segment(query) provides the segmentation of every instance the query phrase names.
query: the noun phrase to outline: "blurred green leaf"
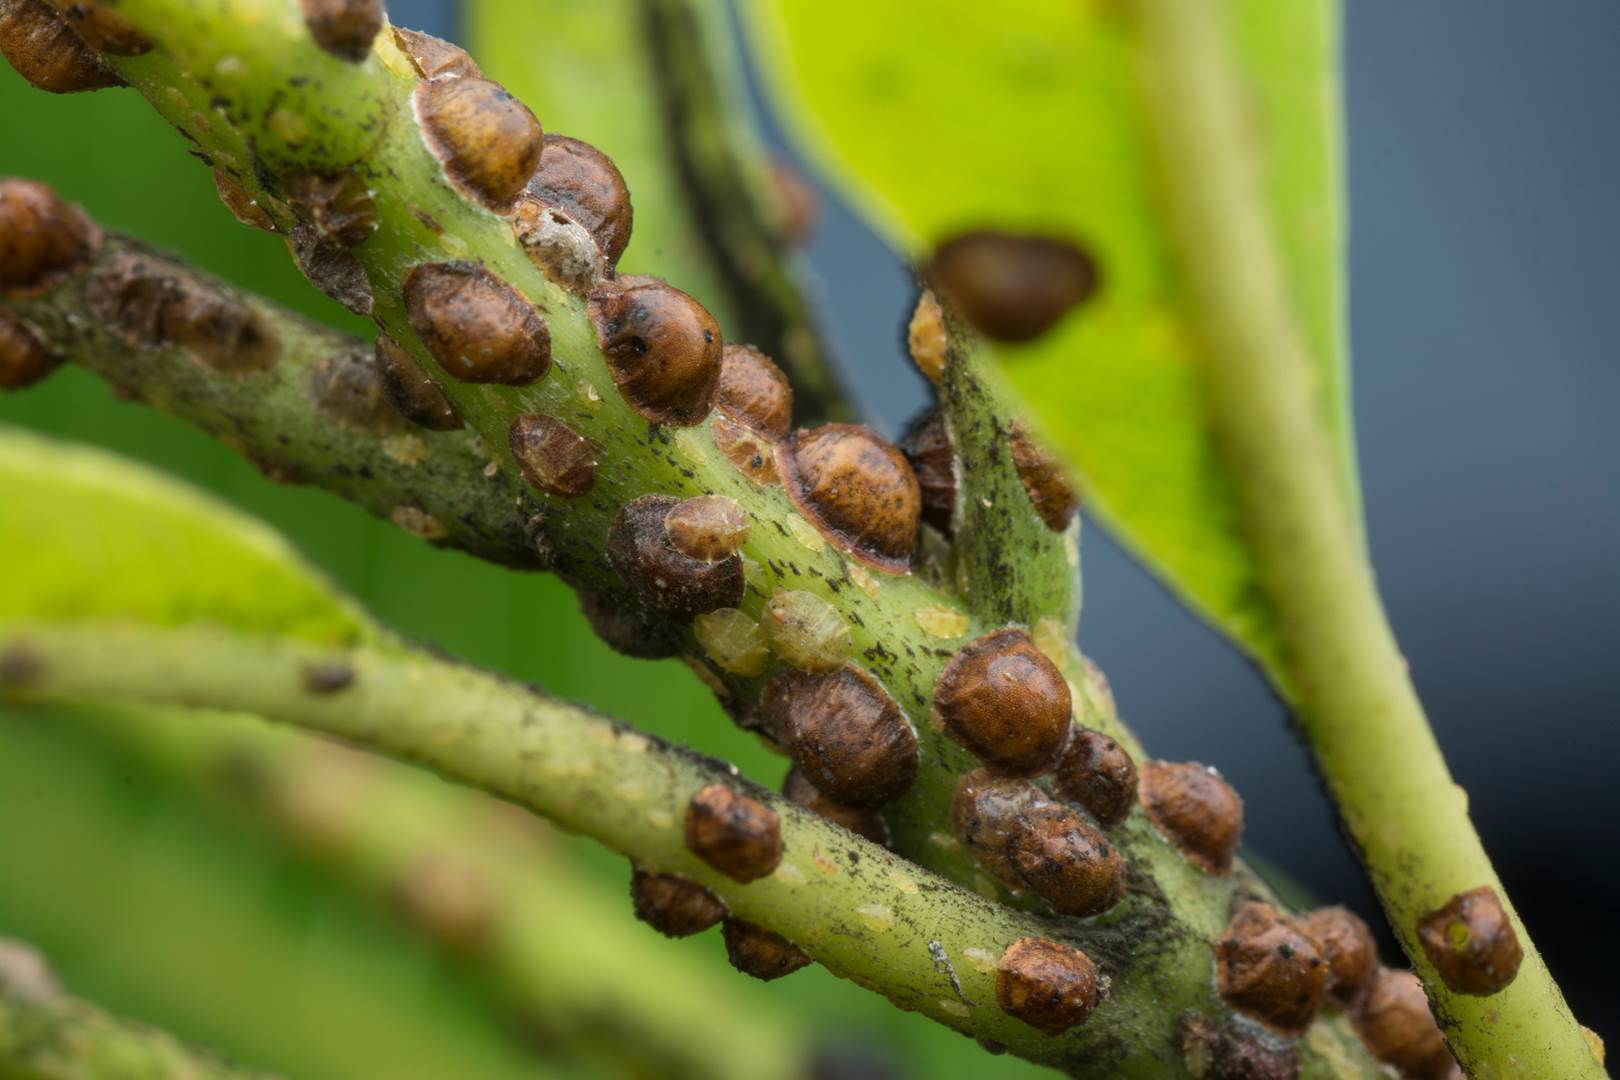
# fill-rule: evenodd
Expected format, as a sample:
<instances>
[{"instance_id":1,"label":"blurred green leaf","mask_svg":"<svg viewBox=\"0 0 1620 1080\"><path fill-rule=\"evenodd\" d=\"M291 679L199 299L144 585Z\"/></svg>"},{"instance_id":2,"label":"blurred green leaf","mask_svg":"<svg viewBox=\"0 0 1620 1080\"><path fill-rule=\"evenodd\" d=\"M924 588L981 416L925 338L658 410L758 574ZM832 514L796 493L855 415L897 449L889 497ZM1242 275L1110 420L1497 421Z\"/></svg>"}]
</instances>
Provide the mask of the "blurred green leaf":
<instances>
[{"instance_id":1,"label":"blurred green leaf","mask_svg":"<svg viewBox=\"0 0 1620 1080\"><path fill-rule=\"evenodd\" d=\"M8 567L9 585L0 596L0 618L124 618L164 625L209 619L236 628L344 644L375 638L375 630L357 606L306 564L278 534L189 486L104 452L0 427L0 563Z\"/></svg>"},{"instance_id":2,"label":"blurred green leaf","mask_svg":"<svg viewBox=\"0 0 1620 1080\"><path fill-rule=\"evenodd\" d=\"M1097 0L1032 0L1011 8L950 0L900 14L853 0L767 0L747 6L763 72L810 147L902 249L919 260L944 239L973 228L1036 233L1073 240L1096 257L1104 281L1097 297L1031 345L999 347L1008 376L1045 431L1075 465L1091 508L1190 604L1276 672L1278 651L1275 619L1259 592L1254 561L1239 533L1235 492L1205 418L1199 344L1159 203L1133 28L1125 5ZM1265 189L1300 325L1319 369L1322 411L1343 450L1347 488L1354 492L1344 335L1336 3L1331 0L1236 0L1222 8L1250 92L1254 130L1263 147Z\"/></svg>"}]
</instances>

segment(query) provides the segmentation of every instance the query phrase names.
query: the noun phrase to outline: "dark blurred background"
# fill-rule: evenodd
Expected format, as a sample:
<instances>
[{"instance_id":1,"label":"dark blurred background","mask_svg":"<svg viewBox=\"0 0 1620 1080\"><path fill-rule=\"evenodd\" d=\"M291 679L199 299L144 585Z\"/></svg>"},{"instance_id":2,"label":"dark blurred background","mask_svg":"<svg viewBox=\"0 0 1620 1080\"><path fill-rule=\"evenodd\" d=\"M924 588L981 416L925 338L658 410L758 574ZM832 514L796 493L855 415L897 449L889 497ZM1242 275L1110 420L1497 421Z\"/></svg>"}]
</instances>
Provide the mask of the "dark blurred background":
<instances>
[{"instance_id":1,"label":"dark blurred background","mask_svg":"<svg viewBox=\"0 0 1620 1080\"><path fill-rule=\"evenodd\" d=\"M1509 0L1349 0L1345 44L1349 113L1352 343L1361 464L1372 549L1391 615L1442 743L1500 871L1582 1023L1620 1040L1620 1004L1611 972L1620 966L1620 873L1609 851L1619 833L1620 675L1610 652L1620 628L1620 508L1619 349L1620 135L1614 113L1620 66L1620 4L1605 0L1528 5ZM0 419L71 433L185 472L282 526L384 617L414 633L762 769L765 780L781 770L719 724L680 668L639 666L634 679L603 679L624 669L583 633L553 584L508 579L453 555L433 554L314 493L268 488L251 470L162 418L110 402L100 388L65 378L0 406ZM1346 901L1376 923L1376 907L1281 712L1254 672L1088 523L1083 644L1111 676L1123 712L1157 754L1217 764L1246 798L1249 845L1321 899ZM0 172L43 176L98 214L284 300L331 317L266 242L250 258L195 224L193 207L212 201L204 170L191 168L183 192L156 183L136 153L156 129L137 101L118 105L35 101L9 71L0 72ZM897 356L898 325L912 289L901 263L828 195L810 256L819 274L829 329L850 373L891 434L922 402L921 382ZM959 1069L961 1045L908 1022L874 1020L864 998L820 973L772 989L832 1027L885 1033L923 1070ZM394 0L395 21L455 37L455 10L449 0ZM983 1075L1023 1075L1025 1067L985 1058ZM83 140L55 138L64 124Z\"/></svg>"}]
</instances>

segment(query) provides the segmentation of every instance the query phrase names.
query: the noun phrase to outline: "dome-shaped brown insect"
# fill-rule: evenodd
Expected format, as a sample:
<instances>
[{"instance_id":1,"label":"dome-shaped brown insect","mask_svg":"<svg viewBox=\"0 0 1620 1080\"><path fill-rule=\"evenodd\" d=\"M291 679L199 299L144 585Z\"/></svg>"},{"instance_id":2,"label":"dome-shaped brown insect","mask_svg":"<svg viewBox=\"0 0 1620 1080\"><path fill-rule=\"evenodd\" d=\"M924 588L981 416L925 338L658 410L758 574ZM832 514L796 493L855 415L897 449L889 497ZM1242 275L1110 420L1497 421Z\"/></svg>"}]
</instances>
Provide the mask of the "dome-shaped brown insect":
<instances>
[{"instance_id":1,"label":"dome-shaped brown insect","mask_svg":"<svg viewBox=\"0 0 1620 1080\"><path fill-rule=\"evenodd\" d=\"M306 24L312 37L321 49L341 59L352 61L362 60L370 53L372 43L383 24L383 0L300 0Z\"/></svg>"},{"instance_id":2,"label":"dome-shaped brown insect","mask_svg":"<svg viewBox=\"0 0 1620 1080\"><path fill-rule=\"evenodd\" d=\"M667 937L676 938L697 934L720 922L729 913L725 903L707 888L680 873L655 873L633 869L630 890L635 916Z\"/></svg>"},{"instance_id":3,"label":"dome-shaped brown insect","mask_svg":"<svg viewBox=\"0 0 1620 1080\"><path fill-rule=\"evenodd\" d=\"M1413 1080L1439 1080L1450 1075L1454 1062L1431 1012L1421 981L1412 972L1380 968L1372 978L1365 993L1356 1003L1351 1013L1352 1023L1371 1054Z\"/></svg>"},{"instance_id":4,"label":"dome-shaped brown insect","mask_svg":"<svg viewBox=\"0 0 1620 1080\"><path fill-rule=\"evenodd\" d=\"M222 168L216 166L212 172L218 194L223 204L240 223L268 232L276 232L275 223L263 206L246 191L235 178Z\"/></svg>"},{"instance_id":5,"label":"dome-shaped brown insect","mask_svg":"<svg viewBox=\"0 0 1620 1080\"><path fill-rule=\"evenodd\" d=\"M925 289L919 297L907 328L907 342L910 356L923 375L936 385L943 379L948 357L949 335L942 308L932 292Z\"/></svg>"},{"instance_id":6,"label":"dome-shaped brown insect","mask_svg":"<svg viewBox=\"0 0 1620 1080\"><path fill-rule=\"evenodd\" d=\"M619 170L608 156L586 142L559 134L546 134L538 167L526 184L525 190L542 203L560 210L591 233L610 265L616 264L630 239L633 215L629 191Z\"/></svg>"},{"instance_id":7,"label":"dome-shaped brown insect","mask_svg":"<svg viewBox=\"0 0 1620 1080\"><path fill-rule=\"evenodd\" d=\"M959 235L943 243L935 252L925 273L929 281L978 331L993 339L1008 342L1028 342L1045 333L1073 308L1094 295L1099 279L1094 260L1073 243L1058 238L979 230Z\"/></svg>"},{"instance_id":8,"label":"dome-shaped brown insect","mask_svg":"<svg viewBox=\"0 0 1620 1080\"><path fill-rule=\"evenodd\" d=\"M53 354L43 340L16 315L8 309L0 307L0 390L18 390L34 384L54 370L60 364L60 358Z\"/></svg>"},{"instance_id":9,"label":"dome-shaped brown insect","mask_svg":"<svg viewBox=\"0 0 1620 1080\"><path fill-rule=\"evenodd\" d=\"M942 411L937 407L931 407L913 421L902 438L901 447L911 464L920 489L922 519L947 536L953 533L958 484L957 465L954 443Z\"/></svg>"},{"instance_id":10,"label":"dome-shaped brown insect","mask_svg":"<svg viewBox=\"0 0 1620 1080\"><path fill-rule=\"evenodd\" d=\"M1490 996L1507 987L1515 978L1524 956L1514 928L1495 890L1489 886L1481 886L1454 896L1444 905L1423 917L1417 924L1417 935L1425 953L1448 987L1457 992L1478 996Z\"/></svg>"},{"instance_id":11,"label":"dome-shaped brown insect","mask_svg":"<svg viewBox=\"0 0 1620 1080\"><path fill-rule=\"evenodd\" d=\"M1056 789L1066 798L1078 803L1102 825L1112 827L1124 821L1137 800L1138 777L1134 761L1118 742L1100 731L1076 725L1071 730L1056 772Z\"/></svg>"},{"instance_id":12,"label":"dome-shaped brown insect","mask_svg":"<svg viewBox=\"0 0 1620 1080\"><path fill-rule=\"evenodd\" d=\"M1309 1026L1326 994L1330 969L1311 941L1292 920L1267 904L1249 901L1239 909L1216 944L1219 990L1223 999L1235 1009L1285 1034L1300 1034Z\"/></svg>"},{"instance_id":13,"label":"dome-shaped brown insect","mask_svg":"<svg viewBox=\"0 0 1620 1080\"><path fill-rule=\"evenodd\" d=\"M399 412L409 420L427 429L442 431L455 430L463 425L448 399L411 356L390 336L380 333L375 342L376 359L386 393Z\"/></svg>"},{"instance_id":14,"label":"dome-shaped brown insect","mask_svg":"<svg viewBox=\"0 0 1620 1080\"><path fill-rule=\"evenodd\" d=\"M1090 958L1078 949L1040 938L1024 937L1009 946L998 962L996 985L997 1003L1004 1013L1050 1035L1059 1035L1084 1021L1097 1005L1098 981L1096 969Z\"/></svg>"},{"instance_id":15,"label":"dome-shaped brown insect","mask_svg":"<svg viewBox=\"0 0 1620 1080\"><path fill-rule=\"evenodd\" d=\"M419 84L415 92L415 109L424 142L439 161L453 186L470 198L494 210L508 210L538 166L543 144L543 131L530 110L498 84L474 75L434 79Z\"/></svg>"},{"instance_id":16,"label":"dome-shaped brown insect","mask_svg":"<svg viewBox=\"0 0 1620 1080\"><path fill-rule=\"evenodd\" d=\"M697 615L725 607L736 607L742 598L745 582L741 558L736 555L711 563L684 555L671 544L664 521L679 502L670 496L648 495L634 500L623 508L610 527L607 548L609 560L645 604L672 619L687 620Z\"/></svg>"},{"instance_id":17,"label":"dome-shaped brown insect","mask_svg":"<svg viewBox=\"0 0 1620 1080\"><path fill-rule=\"evenodd\" d=\"M1019 423L1014 422L1009 435L1010 446L1015 468L1037 514L1050 530L1063 532L1077 512L1079 500L1057 459Z\"/></svg>"},{"instance_id":18,"label":"dome-shaped brown insect","mask_svg":"<svg viewBox=\"0 0 1620 1080\"><path fill-rule=\"evenodd\" d=\"M783 668L766 685L761 706L767 729L776 734L816 788L843 802L867 805L889 801L908 790L916 775L919 759L917 737L896 702L876 680L854 664L847 664L832 673L812 674Z\"/></svg>"},{"instance_id":19,"label":"dome-shaped brown insect","mask_svg":"<svg viewBox=\"0 0 1620 1080\"><path fill-rule=\"evenodd\" d=\"M1124 858L1104 836L1075 810L1053 802L1030 808L1013 826L1007 854L1020 880L1062 915L1091 916L1108 910L1125 897L1126 869Z\"/></svg>"},{"instance_id":20,"label":"dome-shaped brown insect","mask_svg":"<svg viewBox=\"0 0 1620 1080\"><path fill-rule=\"evenodd\" d=\"M54 93L72 93L123 85L123 81L74 31L57 11L42 0L0 0L0 51L23 78L36 88Z\"/></svg>"},{"instance_id":21,"label":"dome-shaped brown insect","mask_svg":"<svg viewBox=\"0 0 1620 1080\"><path fill-rule=\"evenodd\" d=\"M728 343L724 347L721 373L714 402L716 408L747 428L775 440L786 436L791 426L792 390L787 377L771 359L751 345Z\"/></svg>"},{"instance_id":22,"label":"dome-shaped brown insect","mask_svg":"<svg viewBox=\"0 0 1620 1080\"><path fill-rule=\"evenodd\" d=\"M338 352L319 361L310 371L308 382L310 400L320 414L346 430L381 436L402 432L408 428L405 419L395 407L388 394L374 354L368 350L353 349Z\"/></svg>"},{"instance_id":23,"label":"dome-shaped brown insect","mask_svg":"<svg viewBox=\"0 0 1620 1080\"><path fill-rule=\"evenodd\" d=\"M654 277L624 276L602 284L590 297L589 310L599 343L620 393L637 412L653 423L682 427L701 423L711 409L722 366L723 343L717 322L695 299Z\"/></svg>"},{"instance_id":24,"label":"dome-shaped brown insect","mask_svg":"<svg viewBox=\"0 0 1620 1080\"><path fill-rule=\"evenodd\" d=\"M812 960L802 950L782 936L751 923L736 918L727 918L723 926L723 936L728 957L734 968L743 973L765 981L777 979L807 966Z\"/></svg>"},{"instance_id":25,"label":"dome-shaped brown insect","mask_svg":"<svg viewBox=\"0 0 1620 1080\"><path fill-rule=\"evenodd\" d=\"M1204 1016L1192 1015L1182 1022L1182 1050L1189 1072L1203 1080L1298 1080L1300 1068L1297 1054L1291 1045L1265 1032L1257 1026L1231 1020L1217 1025Z\"/></svg>"},{"instance_id":26,"label":"dome-shaped brown insect","mask_svg":"<svg viewBox=\"0 0 1620 1080\"><path fill-rule=\"evenodd\" d=\"M149 52L154 46L153 42L104 3L97 0L73 0L59 7L62 15L84 43L96 51L118 56L139 56Z\"/></svg>"},{"instance_id":27,"label":"dome-shaped brown insect","mask_svg":"<svg viewBox=\"0 0 1620 1080\"><path fill-rule=\"evenodd\" d=\"M868 807L857 806L837 801L815 786L798 765L789 769L783 785L783 795L791 801L834 823L875 843L886 846L889 841L889 830L886 822L880 813Z\"/></svg>"},{"instance_id":28,"label":"dome-shaped brown insect","mask_svg":"<svg viewBox=\"0 0 1620 1080\"><path fill-rule=\"evenodd\" d=\"M538 413L524 413L513 420L508 431L509 446L526 480L535 487L549 494L564 497L577 497L587 494L594 484L595 470L600 447L591 439L578 433L556 417Z\"/></svg>"},{"instance_id":29,"label":"dome-shaped brown insect","mask_svg":"<svg viewBox=\"0 0 1620 1080\"><path fill-rule=\"evenodd\" d=\"M1010 627L992 632L963 647L950 661L935 686L934 713L947 733L987 763L1006 770L1033 775L1052 767L1064 745L1071 716L1071 696L1064 677L1022 628Z\"/></svg>"},{"instance_id":30,"label":"dome-shaped brown insect","mask_svg":"<svg viewBox=\"0 0 1620 1080\"><path fill-rule=\"evenodd\" d=\"M63 279L84 269L99 247L100 231L83 213L60 198L48 185L17 178L0 179L0 295L17 298L39 295Z\"/></svg>"},{"instance_id":31,"label":"dome-shaped brown insect","mask_svg":"<svg viewBox=\"0 0 1620 1080\"><path fill-rule=\"evenodd\" d=\"M767 486L781 483L781 478L776 462L776 449L770 436L751 429L722 415L713 419L711 431L717 447L732 465L756 484Z\"/></svg>"},{"instance_id":32,"label":"dome-shaped brown insect","mask_svg":"<svg viewBox=\"0 0 1620 1080\"><path fill-rule=\"evenodd\" d=\"M683 500L671 509L665 519L665 528L671 545L684 556L706 562L721 561L736 553L748 536L751 528L748 515L734 499L720 495L706 495Z\"/></svg>"},{"instance_id":33,"label":"dome-shaped brown insect","mask_svg":"<svg viewBox=\"0 0 1620 1080\"><path fill-rule=\"evenodd\" d=\"M900 450L863 425L833 423L795 432L778 462L789 495L800 511L840 548L874 567L898 573L905 571L916 542L922 500L916 478Z\"/></svg>"},{"instance_id":34,"label":"dome-shaped brown insect","mask_svg":"<svg viewBox=\"0 0 1620 1080\"><path fill-rule=\"evenodd\" d=\"M128 345L141 349L182 348L206 369L222 375L247 376L273 366L279 352L279 342L271 325L248 302L164 259L136 251L122 251L104 258L92 271L84 293L91 312Z\"/></svg>"},{"instance_id":35,"label":"dome-shaped brown insect","mask_svg":"<svg viewBox=\"0 0 1620 1080\"><path fill-rule=\"evenodd\" d=\"M285 178L287 198L295 213L323 239L332 241L346 248L354 247L365 241L376 230L378 218L374 197L365 180L354 169L331 173L307 171L293 173Z\"/></svg>"},{"instance_id":36,"label":"dome-shaped brown insect","mask_svg":"<svg viewBox=\"0 0 1620 1080\"><path fill-rule=\"evenodd\" d=\"M550 335L545 322L533 306L511 286L480 265L466 262L417 265L406 275L403 292L409 322L435 360L453 377L466 382L526 385L544 376L550 365Z\"/></svg>"},{"instance_id":37,"label":"dome-shaped brown insect","mask_svg":"<svg viewBox=\"0 0 1620 1080\"><path fill-rule=\"evenodd\" d=\"M1242 800L1228 783L1212 770L1198 763L1172 763L1151 761L1139 766L1139 796L1145 811L1159 830L1192 862L1207 872L1221 874L1227 873L1240 840L1243 826Z\"/></svg>"},{"instance_id":38,"label":"dome-shaped brown insect","mask_svg":"<svg viewBox=\"0 0 1620 1080\"><path fill-rule=\"evenodd\" d=\"M443 76L462 76L481 77L481 71L465 50L447 41L419 31L393 27L392 34L395 45L409 58L416 73L425 79L434 79Z\"/></svg>"},{"instance_id":39,"label":"dome-shaped brown insect","mask_svg":"<svg viewBox=\"0 0 1620 1080\"><path fill-rule=\"evenodd\" d=\"M1302 931L1311 939L1320 955L1327 961L1330 971L1329 994L1341 1004L1349 1004L1369 982L1377 967L1376 945L1367 923L1341 905L1312 910L1295 920Z\"/></svg>"},{"instance_id":40,"label":"dome-shaped brown insect","mask_svg":"<svg viewBox=\"0 0 1620 1080\"><path fill-rule=\"evenodd\" d=\"M1044 792L1029 780L981 768L964 774L958 784L951 807L951 820L955 834L980 864L991 874L1009 886L1023 888L1025 883L1013 863L1010 850L1012 839L1028 815L1051 804Z\"/></svg>"},{"instance_id":41,"label":"dome-shaped brown insect","mask_svg":"<svg viewBox=\"0 0 1620 1080\"><path fill-rule=\"evenodd\" d=\"M628 596L621 594L605 595L592 590L580 589L578 593L581 611L599 638L617 653L637 659L662 659L675 656L680 652L681 642L676 632L667 622L644 611Z\"/></svg>"},{"instance_id":42,"label":"dome-shaped brown insect","mask_svg":"<svg viewBox=\"0 0 1620 1080\"><path fill-rule=\"evenodd\" d=\"M314 226L300 221L292 227L285 238L288 251L307 280L322 293L352 313L359 315L370 315L374 309L375 298L364 267L345 245L323 234Z\"/></svg>"},{"instance_id":43,"label":"dome-shaped brown insect","mask_svg":"<svg viewBox=\"0 0 1620 1080\"><path fill-rule=\"evenodd\" d=\"M770 875L781 861L783 849L778 816L769 807L722 784L710 784L695 793L688 804L685 825L685 845L703 861L736 881L745 883Z\"/></svg>"}]
</instances>

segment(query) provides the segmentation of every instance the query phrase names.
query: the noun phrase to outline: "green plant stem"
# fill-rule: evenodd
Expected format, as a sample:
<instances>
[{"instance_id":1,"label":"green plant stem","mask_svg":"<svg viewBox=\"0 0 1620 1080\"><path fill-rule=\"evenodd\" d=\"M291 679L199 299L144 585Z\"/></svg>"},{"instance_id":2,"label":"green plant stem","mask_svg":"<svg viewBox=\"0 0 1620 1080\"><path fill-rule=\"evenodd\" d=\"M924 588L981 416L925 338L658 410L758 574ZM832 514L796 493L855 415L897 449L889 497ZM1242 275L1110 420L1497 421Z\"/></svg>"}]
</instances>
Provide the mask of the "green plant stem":
<instances>
[{"instance_id":1,"label":"green plant stem","mask_svg":"<svg viewBox=\"0 0 1620 1080\"><path fill-rule=\"evenodd\" d=\"M182 711L151 709L137 715L101 710L83 722L130 765L149 770L163 781L307 860L348 893L391 914L439 948L483 993L497 1013L548 1045L618 1059L635 1070L682 1078L788 1078L800 1075L808 1055L808 1036L793 1019L684 959L676 947L624 918L624 893L610 891L581 873L555 834L521 812L403 765L245 717L223 714L202 723Z\"/></svg>"},{"instance_id":2,"label":"green plant stem","mask_svg":"<svg viewBox=\"0 0 1620 1080\"><path fill-rule=\"evenodd\" d=\"M0 1073L12 1080L80 1080L87 1077L116 1077L120 1080L249 1080L252 1076L270 1080L269 1074L245 1071L153 1027L114 1017L63 992L40 964L35 953L16 942L0 939Z\"/></svg>"},{"instance_id":3,"label":"green plant stem","mask_svg":"<svg viewBox=\"0 0 1620 1080\"><path fill-rule=\"evenodd\" d=\"M1260 201L1258 156L1243 99L1215 7L1173 0L1136 0L1151 120L1164 161L1165 193L1203 340L1208 391L1218 440L1240 485L1246 532L1260 559L1266 593L1279 614L1288 679L1284 690L1395 931L1426 986L1453 1051L1473 1077L1554 1076L1574 1078L1605 1076L1503 888L1467 815L1467 800L1445 765L1383 611L1319 411L1307 359ZM1498 890L1526 953L1518 975L1507 989L1486 999L1456 994L1441 981L1416 941L1416 921L1458 893L1485 884Z\"/></svg>"},{"instance_id":4,"label":"green plant stem","mask_svg":"<svg viewBox=\"0 0 1620 1080\"><path fill-rule=\"evenodd\" d=\"M432 542L515 568L537 569L545 564L532 521L538 510L511 469L486 473L491 460L478 438L465 431L440 432L399 424L381 431L342 422L316 406L311 380L321 362L350 355L373 372L370 344L312 322L120 234L108 232L93 263L39 297L1 302L25 318L54 352L105 379L119 394L182 418L252 461L273 481L316 485L387 519L403 505L425 512L444 529ZM85 295L98 267L132 253L158 261L170 275L189 278L221 296L250 307L277 338L278 350L273 365L237 378L210 372L182 347L135 348L93 315Z\"/></svg>"},{"instance_id":5,"label":"green plant stem","mask_svg":"<svg viewBox=\"0 0 1620 1080\"><path fill-rule=\"evenodd\" d=\"M1087 1022L1062 1037L1047 1037L1003 1014L995 1004L994 964L1008 944L1028 934L1074 941L1108 972L1131 960L1144 931L1129 922L1064 923L1017 912L970 893L737 777L730 768L499 679L422 655L359 649L344 652L208 628L160 630L117 624L10 623L0 630L0 656L10 657L14 693L23 701L84 700L185 706L247 712L332 735L417 762L529 808L655 868L687 873L721 895L735 914L785 934L835 973L972 1036L1001 1043L1020 1056L1086 1076L1107 1065L1121 1078L1186 1075L1174 1031L1184 1007L1220 1015L1208 976L1208 948L1194 939L1186 955L1160 941L1147 967L1114 985L1108 999ZM741 788L779 814L785 851L781 866L766 878L741 886L698 860L683 844L684 813L691 793L713 782ZM1323 1018L1300 1048L1303 1077L1377 1076L1342 1021ZM343 661L355 670L355 682L338 694L312 694L302 678L308 664ZM1187 957L1202 953L1202 969Z\"/></svg>"}]
</instances>

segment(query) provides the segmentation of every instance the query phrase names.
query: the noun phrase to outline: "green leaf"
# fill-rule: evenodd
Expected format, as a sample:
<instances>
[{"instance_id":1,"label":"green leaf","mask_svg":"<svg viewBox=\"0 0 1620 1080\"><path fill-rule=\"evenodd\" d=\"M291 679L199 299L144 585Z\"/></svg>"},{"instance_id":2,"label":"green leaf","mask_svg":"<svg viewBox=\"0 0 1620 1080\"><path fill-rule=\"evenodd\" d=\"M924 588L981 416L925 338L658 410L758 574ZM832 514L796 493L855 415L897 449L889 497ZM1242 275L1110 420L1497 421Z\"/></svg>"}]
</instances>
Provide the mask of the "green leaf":
<instances>
[{"instance_id":1,"label":"green leaf","mask_svg":"<svg viewBox=\"0 0 1620 1080\"><path fill-rule=\"evenodd\" d=\"M1057 235L1078 242L1096 257L1104 282L1098 296L1033 345L998 347L1007 375L1040 425L1076 467L1089 507L1190 604L1278 674L1276 619L1260 593L1254 559L1240 534L1234 485L1210 436L1200 369L1202 350L1158 195L1166 181L1155 165L1144 105L1137 37L1126 4L1093 0L1029 0L1013 8L947 0L901 15L855 0L768 0L753 7L752 35L787 116L870 216L908 255L921 259L937 243L964 230L983 228ZM1319 371L1322 413L1341 447L1347 490L1354 496L1344 337L1336 5L1330 0L1237 0L1222 6L1238 68L1247 80L1266 199L1300 329Z\"/></svg>"},{"instance_id":2,"label":"green leaf","mask_svg":"<svg viewBox=\"0 0 1620 1080\"><path fill-rule=\"evenodd\" d=\"M379 633L358 607L305 562L279 535L213 498L136 463L96 450L0 427L0 565L5 568L6 587L0 590L0 618L56 619L121 618L166 626L209 619L233 628L338 644L375 641Z\"/></svg>"}]
</instances>

